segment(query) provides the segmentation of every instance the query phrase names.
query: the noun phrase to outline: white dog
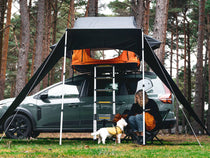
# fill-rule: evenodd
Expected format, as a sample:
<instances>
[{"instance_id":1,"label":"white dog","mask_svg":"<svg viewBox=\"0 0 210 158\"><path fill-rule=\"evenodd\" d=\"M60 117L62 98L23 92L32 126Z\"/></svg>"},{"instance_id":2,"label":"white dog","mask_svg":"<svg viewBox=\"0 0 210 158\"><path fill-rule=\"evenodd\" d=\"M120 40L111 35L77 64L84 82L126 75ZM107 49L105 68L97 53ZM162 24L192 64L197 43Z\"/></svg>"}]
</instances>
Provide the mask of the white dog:
<instances>
[{"instance_id":1,"label":"white dog","mask_svg":"<svg viewBox=\"0 0 210 158\"><path fill-rule=\"evenodd\" d=\"M110 136L116 135L117 142L120 143L121 143L121 136L124 130L124 127L127 126L127 123L124 118L121 118L118 122L117 120L117 124L116 127L112 127L102 128L97 131L93 133L91 133L92 136L99 135L98 140L98 144L102 143L101 142L101 140L104 145L105 143L105 141L107 137L112 137Z\"/></svg>"}]
</instances>

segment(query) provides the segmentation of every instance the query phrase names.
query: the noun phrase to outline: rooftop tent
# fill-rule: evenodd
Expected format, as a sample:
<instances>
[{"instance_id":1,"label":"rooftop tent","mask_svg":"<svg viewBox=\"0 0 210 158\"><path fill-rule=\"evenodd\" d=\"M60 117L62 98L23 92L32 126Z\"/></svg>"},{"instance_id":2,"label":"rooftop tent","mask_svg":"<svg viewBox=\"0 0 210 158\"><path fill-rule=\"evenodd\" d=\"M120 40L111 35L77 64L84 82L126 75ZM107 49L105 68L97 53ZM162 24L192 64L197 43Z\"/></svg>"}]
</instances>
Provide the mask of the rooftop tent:
<instances>
[{"instance_id":1,"label":"rooftop tent","mask_svg":"<svg viewBox=\"0 0 210 158\"><path fill-rule=\"evenodd\" d=\"M80 18L76 21L74 29L66 29L67 39L67 54L73 50L85 49L88 48L92 49L97 48L106 48L126 50L134 52L137 56L141 57L142 47L142 33L141 29L136 29L135 21L133 17L88 17L84 18ZM157 57L152 50L160 46L160 42L148 36L144 36L144 51L145 60L150 67L159 77L165 84L176 96L180 103L186 108L189 113L206 131L209 134L205 127L196 114L181 92ZM58 61L58 60L64 56L65 40L65 33L56 45L52 51L39 68L16 98L8 109L0 119L0 124L2 124L9 115L13 113L16 108L33 89L45 76L53 67Z\"/></svg>"},{"instance_id":2,"label":"rooftop tent","mask_svg":"<svg viewBox=\"0 0 210 158\"><path fill-rule=\"evenodd\" d=\"M128 51L124 51L117 57L111 59L107 59L103 60L91 58L90 53L90 49L83 49L81 50L75 50L73 51L72 60L72 64L73 68L80 72L87 72L93 70L93 66L101 64L113 64L118 68L120 68L126 70L138 70L140 63L139 59L137 57L134 52ZM112 51L114 51L113 49Z\"/></svg>"}]
</instances>

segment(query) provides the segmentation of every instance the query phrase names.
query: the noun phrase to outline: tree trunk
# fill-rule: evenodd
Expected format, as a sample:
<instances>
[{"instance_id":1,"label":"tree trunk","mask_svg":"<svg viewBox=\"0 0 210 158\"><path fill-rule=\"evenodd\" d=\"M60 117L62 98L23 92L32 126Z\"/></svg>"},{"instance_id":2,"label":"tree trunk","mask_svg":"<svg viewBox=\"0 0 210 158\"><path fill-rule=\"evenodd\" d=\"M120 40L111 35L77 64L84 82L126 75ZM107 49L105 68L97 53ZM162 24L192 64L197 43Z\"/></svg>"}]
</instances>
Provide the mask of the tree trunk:
<instances>
[{"instance_id":1,"label":"tree trunk","mask_svg":"<svg viewBox=\"0 0 210 158\"><path fill-rule=\"evenodd\" d=\"M89 17L94 17L98 16L98 0L89 0L88 14Z\"/></svg>"},{"instance_id":2,"label":"tree trunk","mask_svg":"<svg viewBox=\"0 0 210 158\"><path fill-rule=\"evenodd\" d=\"M190 36L191 38L190 33L190 25L188 21L187 26L187 53L188 61L186 62L188 62L187 66L188 64L187 70L188 70L187 74L188 86L187 85L188 89L187 91L188 93L188 102L190 103L192 102L191 95L191 52L190 54L191 50L190 52L191 47L190 42Z\"/></svg>"},{"instance_id":3,"label":"tree trunk","mask_svg":"<svg viewBox=\"0 0 210 158\"><path fill-rule=\"evenodd\" d=\"M33 47L32 54L33 52L32 57L31 69L31 73L30 76L32 77L34 73L34 64L36 49L36 43L37 33L36 31L34 38L33 36L33 40L34 44L33 42Z\"/></svg>"},{"instance_id":4,"label":"tree trunk","mask_svg":"<svg viewBox=\"0 0 210 158\"><path fill-rule=\"evenodd\" d=\"M147 18L145 17L144 17L145 11L146 13L144 6L144 0L131 0L131 9L132 7L131 14L135 16L137 28L139 28L143 29L144 25L146 25L144 22L144 18Z\"/></svg>"},{"instance_id":5,"label":"tree trunk","mask_svg":"<svg viewBox=\"0 0 210 158\"><path fill-rule=\"evenodd\" d=\"M207 43L208 59L208 77L209 81L207 82L209 82L208 89L208 95L209 93L208 98L208 105L207 120L207 129L210 134L210 12L207 16Z\"/></svg>"},{"instance_id":6,"label":"tree trunk","mask_svg":"<svg viewBox=\"0 0 210 158\"><path fill-rule=\"evenodd\" d=\"M204 103L203 92L203 83L200 81L203 81L203 47L204 33L205 25L204 21L205 13L205 0L200 0L199 5L199 16L198 33L198 44L197 57L196 72L195 89L195 101L194 110L198 116L201 120L203 122ZM203 133L203 130L198 123L194 121L193 124L194 129L196 134L201 133L199 132Z\"/></svg>"},{"instance_id":7,"label":"tree trunk","mask_svg":"<svg viewBox=\"0 0 210 158\"><path fill-rule=\"evenodd\" d=\"M43 56L44 60L46 59L50 51L50 46L51 42L50 41L51 25L51 6L49 1L47 0L45 0L45 17L46 15L45 20L45 37L44 42L45 40L44 44L45 43L44 47ZM44 77L43 82L43 88L46 88L48 85L48 74Z\"/></svg>"},{"instance_id":8,"label":"tree trunk","mask_svg":"<svg viewBox=\"0 0 210 158\"><path fill-rule=\"evenodd\" d=\"M1 101L4 97L5 81L6 74L7 62L8 45L9 41L9 36L10 28L9 26L11 22L11 12L12 4L12 0L8 0L7 15L7 19L5 29L6 27L4 34L4 42L3 47L2 58L2 62L0 68L1 68L0 73L1 71L0 79L1 83L0 94L0 99Z\"/></svg>"},{"instance_id":9,"label":"tree trunk","mask_svg":"<svg viewBox=\"0 0 210 158\"><path fill-rule=\"evenodd\" d=\"M183 12L184 16L183 28L184 34L184 90L183 88L184 92L184 95L187 99L187 72L186 68L187 70L186 65L187 61L186 60L186 52L187 54L186 45L186 11L188 10L185 10L184 14ZM186 126L186 120L184 115L182 115L182 133L183 133L185 132L186 134L185 128ZM185 109L182 110L185 112Z\"/></svg>"},{"instance_id":10,"label":"tree trunk","mask_svg":"<svg viewBox=\"0 0 210 158\"><path fill-rule=\"evenodd\" d=\"M34 64L34 72L36 72L41 64L42 63L42 59L43 43L43 38L44 22L45 6L45 0L39 0L38 3L37 21L36 40L36 48ZM34 88L33 93L34 93L38 92L40 89L40 84L39 84Z\"/></svg>"},{"instance_id":11,"label":"tree trunk","mask_svg":"<svg viewBox=\"0 0 210 158\"><path fill-rule=\"evenodd\" d=\"M187 65L187 84L188 82L187 90L187 94L188 92L187 97L189 98L187 98L189 103L191 104L192 100L191 95L191 90L192 92L191 87L191 53L190 48L191 50L190 39L191 35L190 34L190 30L191 32L189 21L187 24L187 58L188 56ZM189 113L188 115L187 113L187 117L190 122L190 120ZM188 132L189 127L188 123L186 126Z\"/></svg>"},{"instance_id":12,"label":"tree trunk","mask_svg":"<svg viewBox=\"0 0 210 158\"><path fill-rule=\"evenodd\" d=\"M203 78L203 94L202 92L204 101L205 103L205 92L208 92L208 86L207 88L206 84L208 81L208 76L207 78L208 74L208 60L207 62L208 58L208 50L206 50L204 56L204 66L203 73L204 71ZM202 117L203 122L205 122L204 119L204 103L203 106L203 119Z\"/></svg>"},{"instance_id":13,"label":"tree trunk","mask_svg":"<svg viewBox=\"0 0 210 158\"><path fill-rule=\"evenodd\" d=\"M168 10L169 0L157 0L156 3L156 10L154 26L154 30L153 37L156 39L160 40L162 43L160 47L160 48L155 51L162 64L164 64L165 51L166 33L167 28Z\"/></svg>"},{"instance_id":14,"label":"tree trunk","mask_svg":"<svg viewBox=\"0 0 210 158\"><path fill-rule=\"evenodd\" d=\"M98 1L99 0L89 0L88 3L88 9L87 7L88 11L88 17L95 17L99 14L95 11L98 11L98 5L97 7ZM93 51L91 51L91 57L94 58L95 56L95 52Z\"/></svg>"},{"instance_id":15,"label":"tree trunk","mask_svg":"<svg viewBox=\"0 0 210 158\"><path fill-rule=\"evenodd\" d=\"M17 96L25 85L26 73L26 65L29 48L30 38L30 31L29 14L27 4L27 0L20 0L20 6L21 24L22 29L21 32L21 43L18 60L17 74L16 79L16 83L15 96Z\"/></svg>"},{"instance_id":16,"label":"tree trunk","mask_svg":"<svg viewBox=\"0 0 210 158\"><path fill-rule=\"evenodd\" d=\"M144 0L131 0L130 5L131 3L131 14L134 15L134 16L136 20L137 29L138 28L142 29L143 32L146 32L144 31L148 32L148 30L145 30L144 27L147 27L147 24L150 25L148 24L150 23L146 23L150 21L147 21L145 24L144 20L145 21L150 19L143 19L145 18L149 18L149 12L146 11L148 11L149 10L145 10L144 5ZM145 70L148 71L149 71L149 69L146 63L144 65ZM149 4L146 6L149 7ZM147 12L148 14L147 13L145 17L145 14Z\"/></svg>"},{"instance_id":17,"label":"tree trunk","mask_svg":"<svg viewBox=\"0 0 210 158\"><path fill-rule=\"evenodd\" d=\"M69 25L71 29L74 25L75 16L74 1L75 0L70 0L70 4L68 16L67 28L69 28ZM69 70L69 77L73 77L73 71L74 71L72 67L72 59L70 59L70 63L68 69L66 70Z\"/></svg>"},{"instance_id":18,"label":"tree trunk","mask_svg":"<svg viewBox=\"0 0 210 158\"><path fill-rule=\"evenodd\" d=\"M55 0L53 7L54 12L53 15L53 19L52 32L53 30L52 35L52 43L55 44L56 42L56 35L57 29L56 28L57 24L57 20L58 8L58 0ZM54 84L55 82L54 78L55 74L55 68L52 68L50 75L50 85Z\"/></svg>"},{"instance_id":19,"label":"tree trunk","mask_svg":"<svg viewBox=\"0 0 210 158\"><path fill-rule=\"evenodd\" d=\"M171 32L171 40L170 53L170 76L172 77L173 63L173 46L174 38L173 40L174 33L172 29ZM168 129L168 133L171 134L171 129ZM173 28L173 25L172 26Z\"/></svg>"},{"instance_id":20,"label":"tree trunk","mask_svg":"<svg viewBox=\"0 0 210 158\"><path fill-rule=\"evenodd\" d=\"M15 89L16 81L14 80L11 84L10 97L10 98L14 97L15 93Z\"/></svg>"},{"instance_id":21,"label":"tree trunk","mask_svg":"<svg viewBox=\"0 0 210 158\"><path fill-rule=\"evenodd\" d=\"M176 58L177 56L176 61L176 70L177 68L176 77L176 83L179 88L179 44L178 46L179 40L178 26L178 22L177 13L175 14L176 24ZM176 106L176 129L175 133L178 134L179 134L179 104L177 101Z\"/></svg>"},{"instance_id":22,"label":"tree trunk","mask_svg":"<svg viewBox=\"0 0 210 158\"><path fill-rule=\"evenodd\" d=\"M175 28L174 23L172 20L171 27L171 40L170 53L170 75L172 78L173 73L172 69L173 71L173 52L174 46L173 48L174 40L174 26Z\"/></svg>"},{"instance_id":23,"label":"tree trunk","mask_svg":"<svg viewBox=\"0 0 210 158\"><path fill-rule=\"evenodd\" d=\"M149 23L150 15L149 17L150 13L150 0L146 0L146 6L144 14L144 34L148 35L149 31Z\"/></svg>"},{"instance_id":24,"label":"tree trunk","mask_svg":"<svg viewBox=\"0 0 210 158\"><path fill-rule=\"evenodd\" d=\"M4 82L2 78L3 78L3 72L1 72L2 60L2 54L3 48L2 50L3 44L3 36L4 30L3 32L4 28L3 30L4 26L4 17L6 8L7 0L0 0L0 87L3 87L4 86ZM2 90L0 90L0 100L4 98L3 97L4 94Z\"/></svg>"},{"instance_id":25,"label":"tree trunk","mask_svg":"<svg viewBox=\"0 0 210 158\"><path fill-rule=\"evenodd\" d=\"M74 0L70 0L69 12L68 15L67 28L73 28L75 19L75 13L74 4Z\"/></svg>"},{"instance_id":26,"label":"tree trunk","mask_svg":"<svg viewBox=\"0 0 210 158\"><path fill-rule=\"evenodd\" d=\"M3 40L3 34L4 30L3 32L4 24L4 19L6 8L7 0L1 0L0 3L0 66L1 68L2 55ZM1 74L1 69L0 70L0 76Z\"/></svg>"},{"instance_id":27,"label":"tree trunk","mask_svg":"<svg viewBox=\"0 0 210 158\"><path fill-rule=\"evenodd\" d=\"M143 28L144 24L143 20L144 22L144 15L145 11L144 4L144 0L137 0L136 3L135 7L136 9L135 16L136 20L137 28Z\"/></svg>"},{"instance_id":28,"label":"tree trunk","mask_svg":"<svg viewBox=\"0 0 210 158\"><path fill-rule=\"evenodd\" d=\"M88 0L86 8L85 15L83 16L88 17L89 4L89 0Z\"/></svg>"}]
</instances>

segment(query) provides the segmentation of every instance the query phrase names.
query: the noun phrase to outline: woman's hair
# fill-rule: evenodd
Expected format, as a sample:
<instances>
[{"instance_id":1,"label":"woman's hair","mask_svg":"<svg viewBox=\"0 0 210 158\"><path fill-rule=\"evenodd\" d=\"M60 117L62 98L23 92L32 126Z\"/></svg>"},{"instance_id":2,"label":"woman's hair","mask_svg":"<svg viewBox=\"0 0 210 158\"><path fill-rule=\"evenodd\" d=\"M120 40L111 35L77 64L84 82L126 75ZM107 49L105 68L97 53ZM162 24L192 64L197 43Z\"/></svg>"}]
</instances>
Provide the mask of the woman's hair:
<instances>
[{"instance_id":1,"label":"woman's hair","mask_svg":"<svg viewBox=\"0 0 210 158\"><path fill-rule=\"evenodd\" d=\"M139 97L142 101L143 103L143 90L139 90L134 94L138 96L139 96ZM149 100L148 97L147 93L144 91L145 97L145 106L147 104ZM135 103L137 103L136 98L135 96Z\"/></svg>"}]
</instances>

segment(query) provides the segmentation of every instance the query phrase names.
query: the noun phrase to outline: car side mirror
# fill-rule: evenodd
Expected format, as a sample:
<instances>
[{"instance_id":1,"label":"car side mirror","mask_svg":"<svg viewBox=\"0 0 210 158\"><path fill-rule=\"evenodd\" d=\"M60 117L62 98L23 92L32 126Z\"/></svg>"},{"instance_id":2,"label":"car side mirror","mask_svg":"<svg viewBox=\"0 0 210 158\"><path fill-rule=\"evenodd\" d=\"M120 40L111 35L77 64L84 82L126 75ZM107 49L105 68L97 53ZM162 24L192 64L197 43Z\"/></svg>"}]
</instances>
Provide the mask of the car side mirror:
<instances>
[{"instance_id":1,"label":"car side mirror","mask_svg":"<svg viewBox=\"0 0 210 158\"><path fill-rule=\"evenodd\" d=\"M40 96L41 101L42 100L44 100L48 98L48 94L46 93L42 94Z\"/></svg>"}]
</instances>

